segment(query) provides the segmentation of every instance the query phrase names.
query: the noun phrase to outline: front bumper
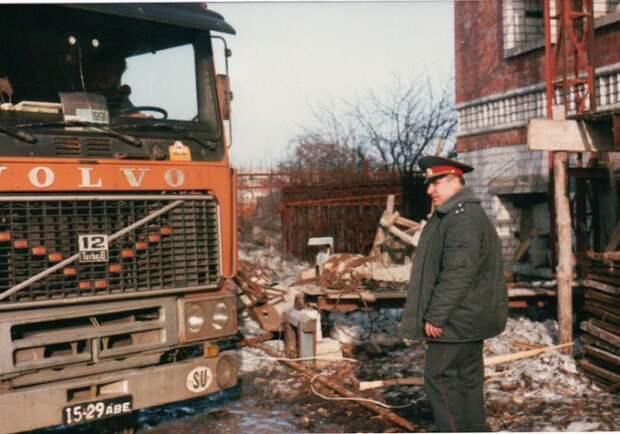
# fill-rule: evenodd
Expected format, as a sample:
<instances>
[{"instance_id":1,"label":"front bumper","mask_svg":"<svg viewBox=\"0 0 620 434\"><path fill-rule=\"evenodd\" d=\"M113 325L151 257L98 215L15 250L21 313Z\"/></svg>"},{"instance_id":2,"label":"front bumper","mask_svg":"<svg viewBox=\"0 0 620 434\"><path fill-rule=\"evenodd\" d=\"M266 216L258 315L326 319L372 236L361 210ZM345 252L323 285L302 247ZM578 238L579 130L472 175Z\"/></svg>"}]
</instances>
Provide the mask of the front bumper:
<instances>
[{"instance_id":1,"label":"front bumper","mask_svg":"<svg viewBox=\"0 0 620 434\"><path fill-rule=\"evenodd\" d=\"M25 388L0 394L0 434L24 431L63 424L63 409L69 405L126 395L131 395L133 399L133 409L138 410L207 395L237 385L237 359L234 351L222 352L218 357L193 359L154 367L123 371ZM232 372L223 372L224 368L229 370L233 366Z\"/></svg>"}]
</instances>

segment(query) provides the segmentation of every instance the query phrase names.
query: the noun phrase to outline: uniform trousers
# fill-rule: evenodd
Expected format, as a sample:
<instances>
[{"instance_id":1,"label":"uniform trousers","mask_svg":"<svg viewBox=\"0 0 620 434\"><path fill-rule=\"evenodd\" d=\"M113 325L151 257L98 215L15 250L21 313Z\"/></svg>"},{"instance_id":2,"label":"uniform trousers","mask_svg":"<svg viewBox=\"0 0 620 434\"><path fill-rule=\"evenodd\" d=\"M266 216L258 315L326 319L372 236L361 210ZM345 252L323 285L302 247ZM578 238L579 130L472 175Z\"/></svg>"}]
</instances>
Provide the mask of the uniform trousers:
<instances>
[{"instance_id":1,"label":"uniform trousers","mask_svg":"<svg viewBox=\"0 0 620 434\"><path fill-rule=\"evenodd\" d=\"M483 341L457 343L429 342L427 344L425 371L425 390L430 403L435 421L440 432L482 432L486 430L483 384L484 380L484 369L482 351Z\"/></svg>"}]
</instances>

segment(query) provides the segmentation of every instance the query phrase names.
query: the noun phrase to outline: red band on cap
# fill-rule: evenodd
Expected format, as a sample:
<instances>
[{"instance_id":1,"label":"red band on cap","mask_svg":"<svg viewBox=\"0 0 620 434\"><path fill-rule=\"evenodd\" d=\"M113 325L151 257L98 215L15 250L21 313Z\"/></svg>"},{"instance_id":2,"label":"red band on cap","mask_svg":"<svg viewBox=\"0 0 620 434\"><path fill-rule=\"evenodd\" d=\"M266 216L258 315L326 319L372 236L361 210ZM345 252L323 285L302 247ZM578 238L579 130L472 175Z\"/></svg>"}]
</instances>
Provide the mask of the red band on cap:
<instances>
[{"instance_id":1,"label":"red band on cap","mask_svg":"<svg viewBox=\"0 0 620 434\"><path fill-rule=\"evenodd\" d=\"M433 176L435 176L447 174L462 175L464 174L463 170L453 166L443 165L445 166L435 166L431 168L428 168L426 174L427 178Z\"/></svg>"}]
</instances>

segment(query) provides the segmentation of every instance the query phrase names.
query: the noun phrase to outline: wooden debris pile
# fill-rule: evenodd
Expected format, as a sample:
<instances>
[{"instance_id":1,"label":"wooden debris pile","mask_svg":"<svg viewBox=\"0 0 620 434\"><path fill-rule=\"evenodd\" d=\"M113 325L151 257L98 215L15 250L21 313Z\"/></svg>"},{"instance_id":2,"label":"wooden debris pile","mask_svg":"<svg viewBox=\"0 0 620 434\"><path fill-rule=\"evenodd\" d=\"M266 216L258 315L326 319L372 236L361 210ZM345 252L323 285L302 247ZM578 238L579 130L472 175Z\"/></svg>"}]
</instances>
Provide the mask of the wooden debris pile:
<instances>
[{"instance_id":1,"label":"wooden debris pile","mask_svg":"<svg viewBox=\"0 0 620 434\"><path fill-rule=\"evenodd\" d=\"M287 290L274 287L277 277L275 272L264 266L258 266L247 261L240 260L238 272L233 279L240 289L245 297L242 298L243 308L248 311L253 318L258 321L262 328L269 332L274 332L280 329L281 318L279 313L274 307L274 305L284 300Z\"/></svg>"},{"instance_id":2,"label":"wooden debris pile","mask_svg":"<svg viewBox=\"0 0 620 434\"><path fill-rule=\"evenodd\" d=\"M596 384L605 389L611 391L620 389L620 251L602 253L588 252L588 259L587 278L584 283L586 289L584 310L592 316L580 326L588 333L582 337L585 359L579 363L586 373Z\"/></svg>"}]
</instances>

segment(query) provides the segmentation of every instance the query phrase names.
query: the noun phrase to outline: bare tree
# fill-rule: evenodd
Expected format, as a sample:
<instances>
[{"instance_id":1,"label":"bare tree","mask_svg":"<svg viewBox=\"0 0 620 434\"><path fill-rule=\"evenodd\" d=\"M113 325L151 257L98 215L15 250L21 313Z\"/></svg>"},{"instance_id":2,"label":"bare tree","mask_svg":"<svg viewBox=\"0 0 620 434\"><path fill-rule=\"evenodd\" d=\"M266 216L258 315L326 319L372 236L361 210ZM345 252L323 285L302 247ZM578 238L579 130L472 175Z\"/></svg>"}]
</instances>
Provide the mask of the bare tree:
<instances>
[{"instance_id":1,"label":"bare tree","mask_svg":"<svg viewBox=\"0 0 620 434\"><path fill-rule=\"evenodd\" d=\"M344 110L336 110L333 104L322 104L313 110L315 126L304 130L290 142L292 150L280 164L280 169L327 171L351 170L359 166L361 160L369 162L371 167L381 167L387 170L394 170L403 175L409 175L413 173L418 160L424 153L434 152L437 144L448 142L453 138L457 123L451 79L440 91L434 91L429 79L412 80L403 85L402 80L395 78L392 84L380 93L372 92L367 97L356 103L343 101Z\"/></svg>"},{"instance_id":2,"label":"bare tree","mask_svg":"<svg viewBox=\"0 0 620 434\"><path fill-rule=\"evenodd\" d=\"M314 172L350 172L356 170L361 161L366 160L360 142L356 135L356 125L347 121L350 119L345 115L340 115L332 104L320 104L317 108L311 108L315 122L314 126L304 128L301 133L289 141L290 149L288 154L278 165L280 170L288 170Z\"/></svg>"},{"instance_id":3,"label":"bare tree","mask_svg":"<svg viewBox=\"0 0 620 434\"><path fill-rule=\"evenodd\" d=\"M418 160L424 153L433 152L438 142L446 142L452 138L456 129L457 121L452 92L452 81L447 83L437 96L428 80L412 81L404 85L397 78L393 85L381 94L371 93L367 99L352 106L349 114L359 126L360 136L366 150L380 160L384 166L394 168L402 174L412 173Z\"/></svg>"}]
</instances>

